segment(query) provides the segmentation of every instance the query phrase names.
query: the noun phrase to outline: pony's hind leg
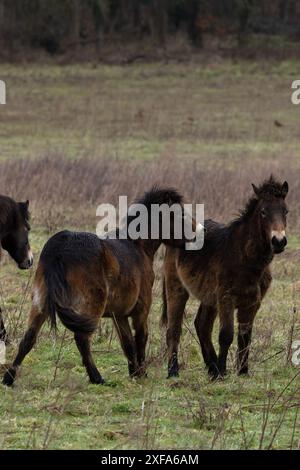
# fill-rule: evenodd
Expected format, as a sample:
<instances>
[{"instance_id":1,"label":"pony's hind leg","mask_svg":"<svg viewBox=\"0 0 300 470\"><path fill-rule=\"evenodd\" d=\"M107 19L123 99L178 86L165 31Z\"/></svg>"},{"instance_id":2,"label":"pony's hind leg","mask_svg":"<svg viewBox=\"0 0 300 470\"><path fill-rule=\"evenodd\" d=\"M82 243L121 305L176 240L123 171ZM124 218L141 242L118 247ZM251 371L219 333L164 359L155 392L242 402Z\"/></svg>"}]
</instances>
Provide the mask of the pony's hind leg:
<instances>
[{"instance_id":1,"label":"pony's hind leg","mask_svg":"<svg viewBox=\"0 0 300 470\"><path fill-rule=\"evenodd\" d=\"M82 357L82 362L85 367L91 383L96 384L103 384L104 380L96 366L92 356L90 345L91 337L92 335L78 332L74 334L74 338L78 349Z\"/></svg>"},{"instance_id":2,"label":"pony's hind leg","mask_svg":"<svg viewBox=\"0 0 300 470\"><path fill-rule=\"evenodd\" d=\"M94 328L94 332L104 312L107 300L107 295L106 291L95 291L91 290L86 290L79 295L77 294L78 303L76 306L76 311L84 314L88 318L93 319ZM78 331L74 330L74 338L79 352L80 352L82 359L82 363L85 368L91 383L94 384L104 384L104 379L97 368L92 355L91 348L91 341L93 332L88 332L81 331L78 327Z\"/></svg>"},{"instance_id":3,"label":"pony's hind leg","mask_svg":"<svg viewBox=\"0 0 300 470\"><path fill-rule=\"evenodd\" d=\"M16 357L14 360L12 365L6 372L3 379L3 384L8 386L12 386L15 380L16 375L17 371L24 359L26 355L30 352L36 341L39 332L46 318L45 314L41 311L37 305L33 305L31 311L29 319L29 323L28 328L20 343L18 352Z\"/></svg>"},{"instance_id":4,"label":"pony's hind leg","mask_svg":"<svg viewBox=\"0 0 300 470\"><path fill-rule=\"evenodd\" d=\"M11 367L6 372L3 379L3 384L9 386L13 385L18 369L26 356L32 349L35 343L40 330L47 317L45 302L45 288L43 275L41 265L39 265L35 274L32 296L32 304L28 322L28 328L19 345L18 352Z\"/></svg>"},{"instance_id":5,"label":"pony's hind leg","mask_svg":"<svg viewBox=\"0 0 300 470\"><path fill-rule=\"evenodd\" d=\"M123 351L126 357L128 362L128 366L129 374L132 377L138 376L139 367L138 366L136 350L135 342L132 333L131 329L129 324L128 317L116 317L114 314L113 318L117 331Z\"/></svg>"},{"instance_id":6,"label":"pony's hind leg","mask_svg":"<svg viewBox=\"0 0 300 470\"><path fill-rule=\"evenodd\" d=\"M217 377L219 373L218 364L218 360L217 355L212 342L212 334L214 322L217 314L217 310L215 306L209 306L201 304L199 307L197 315L194 322L195 328L200 342L203 358L208 370L209 375L213 378Z\"/></svg>"}]
</instances>

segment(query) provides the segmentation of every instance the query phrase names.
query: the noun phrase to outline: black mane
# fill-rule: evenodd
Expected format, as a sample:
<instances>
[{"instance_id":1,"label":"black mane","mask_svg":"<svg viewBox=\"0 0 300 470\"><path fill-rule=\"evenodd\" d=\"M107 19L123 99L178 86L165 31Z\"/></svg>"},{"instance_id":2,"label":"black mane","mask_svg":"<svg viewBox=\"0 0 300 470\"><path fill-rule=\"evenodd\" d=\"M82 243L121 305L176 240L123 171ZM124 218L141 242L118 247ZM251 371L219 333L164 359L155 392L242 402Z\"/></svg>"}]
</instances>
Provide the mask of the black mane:
<instances>
[{"instance_id":1,"label":"black mane","mask_svg":"<svg viewBox=\"0 0 300 470\"><path fill-rule=\"evenodd\" d=\"M174 204L178 204L182 205L183 199L182 195L179 194L176 189L170 188L166 188L162 189L158 187L154 186L152 189L144 193L142 197L134 201L133 205L136 204L143 204L146 208L149 214L151 211L151 206L154 204L158 205L165 204L169 206ZM130 215L130 212L127 216L128 223L136 218L136 215Z\"/></svg>"},{"instance_id":2,"label":"black mane","mask_svg":"<svg viewBox=\"0 0 300 470\"><path fill-rule=\"evenodd\" d=\"M18 205L21 215L24 221L27 228L30 229L30 213L28 209L28 203L24 202L19 202Z\"/></svg>"},{"instance_id":3,"label":"black mane","mask_svg":"<svg viewBox=\"0 0 300 470\"><path fill-rule=\"evenodd\" d=\"M135 203L146 205L147 209L151 209L151 204L166 204L170 205L175 204L182 204L183 200L182 195L178 191L173 188L166 188L162 189L158 187L154 186L151 190L147 191L143 196L143 197L135 201Z\"/></svg>"},{"instance_id":4,"label":"black mane","mask_svg":"<svg viewBox=\"0 0 300 470\"><path fill-rule=\"evenodd\" d=\"M132 204L133 206L136 204L141 204L145 206L148 212L148 215L151 214L151 207L153 204L158 205L166 204L171 207L174 204L183 204L183 197L178 191L173 188L165 188L163 189L157 186L153 186L149 191L145 192L143 196L134 200ZM130 214L130 207L127 216L127 225L135 219L136 219L137 215ZM117 236L125 229L121 227L116 229ZM122 223L125 221L123 219Z\"/></svg>"}]
</instances>

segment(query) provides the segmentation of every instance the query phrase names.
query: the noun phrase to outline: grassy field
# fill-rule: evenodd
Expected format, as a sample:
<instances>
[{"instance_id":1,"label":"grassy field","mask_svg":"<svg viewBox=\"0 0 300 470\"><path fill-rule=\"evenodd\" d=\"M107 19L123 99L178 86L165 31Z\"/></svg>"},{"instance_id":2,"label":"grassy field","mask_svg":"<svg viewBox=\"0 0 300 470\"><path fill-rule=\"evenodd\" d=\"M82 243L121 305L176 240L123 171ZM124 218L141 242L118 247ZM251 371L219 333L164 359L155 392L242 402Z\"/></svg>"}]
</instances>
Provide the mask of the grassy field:
<instances>
[{"instance_id":1,"label":"grassy field","mask_svg":"<svg viewBox=\"0 0 300 470\"><path fill-rule=\"evenodd\" d=\"M291 155L296 158L299 147L299 109L291 104L291 84L300 74L300 63L296 61L257 63L246 62L230 63L220 59L208 64L143 64L132 66L77 65L63 66L24 65L19 67L1 64L1 79L7 83L7 106L1 108L1 131L0 136L1 158L19 157L37 157L56 154L72 157L76 156L134 158L158 158L167 151L183 157L195 156L206 163L219 160L228 164L249 158L259 160L263 158L272 161L282 155ZM275 119L281 123L283 127L274 126Z\"/></svg>"},{"instance_id":2,"label":"grassy field","mask_svg":"<svg viewBox=\"0 0 300 470\"><path fill-rule=\"evenodd\" d=\"M300 63L291 61L276 63L232 63L220 60L210 64L144 64L126 67L83 65L73 66L1 65L0 79L5 80L8 92L7 105L0 108L0 191L21 199L30 198L32 214L31 242L36 258L50 233L64 227L95 229L96 202L114 202L117 194L128 194L130 199L156 181L172 183L195 201L207 203L207 215L229 221L249 196L252 177L257 181L273 172L290 183L289 245L285 253L277 257L273 264L274 281L256 320L251 355L251 373L249 378L238 378L234 371L235 344L231 349L228 378L212 384L206 375L193 324L197 303L192 300L188 305L180 351L181 377L174 380L166 380L165 333L159 328L160 306L160 274L163 250L159 252L155 262L156 278L153 304L150 316L150 337L148 347L148 379L131 381L127 375L127 366L110 319L104 320L93 343L96 362L107 383L103 387L88 384L71 334L60 327L57 337L52 336L47 325L43 328L36 348L25 360L14 390L0 386L0 448L99 449L128 448L217 449L281 449L300 448L300 368L291 364L291 342L300 338L299 300L300 296L300 213L299 108L290 103L291 81L300 77ZM5 255L1 262L0 279L1 306L8 326L11 342L7 350L7 362L12 359L25 328L30 304L30 289L33 273L19 271Z\"/></svg>"}]
</instances>

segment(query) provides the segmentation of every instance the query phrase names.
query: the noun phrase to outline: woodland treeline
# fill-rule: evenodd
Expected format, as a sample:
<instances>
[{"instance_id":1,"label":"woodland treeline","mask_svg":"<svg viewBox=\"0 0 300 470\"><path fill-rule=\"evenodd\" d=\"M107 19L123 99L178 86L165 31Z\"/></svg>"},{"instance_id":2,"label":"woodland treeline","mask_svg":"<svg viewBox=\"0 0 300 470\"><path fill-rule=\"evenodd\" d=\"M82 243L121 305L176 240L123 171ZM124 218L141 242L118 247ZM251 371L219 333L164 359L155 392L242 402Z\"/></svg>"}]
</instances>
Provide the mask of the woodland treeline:
<instances>
[{"instance_id":1,"label":"woodland treeline","mask_svg":"<svg viewBox=\"0 0 300 470\"><path fill-rule=\"evenodd\" d=\"M207 34L221 37L235 33L241 46L249 34L272 34L286 36L296 40L300 39L300 0L0 0L0 40L2 48L25 47L35 49L43 49L52 54L58 54L77 47L92 44L99 49L107 43L118 41L131 41L149 38L159 47L164 47L170 38L180 32L196 48L201 48L203 44L203 37Z\"/></svg>"}]
</instances>

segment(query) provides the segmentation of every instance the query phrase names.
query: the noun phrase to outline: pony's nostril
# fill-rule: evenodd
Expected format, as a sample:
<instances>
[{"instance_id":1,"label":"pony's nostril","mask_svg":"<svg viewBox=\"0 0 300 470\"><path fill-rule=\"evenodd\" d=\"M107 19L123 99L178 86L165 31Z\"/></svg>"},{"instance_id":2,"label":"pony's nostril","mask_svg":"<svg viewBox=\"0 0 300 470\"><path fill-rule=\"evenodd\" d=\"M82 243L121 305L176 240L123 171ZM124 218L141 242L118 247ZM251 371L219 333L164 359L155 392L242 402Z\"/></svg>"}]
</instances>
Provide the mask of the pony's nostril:
<instances>
[{"instance_id":1,"label":"pony's nostril","mask_svg":"<svg viewBox=\"0 0 300 470\"><path fill-rule=\"evenodd\" d=\"M273 236L271 240L272 246L276 249L283 249L287 244L287 239L288 238L284 237L280 239L279 239L275 236Z\"/></svg>"}]
</instances>

